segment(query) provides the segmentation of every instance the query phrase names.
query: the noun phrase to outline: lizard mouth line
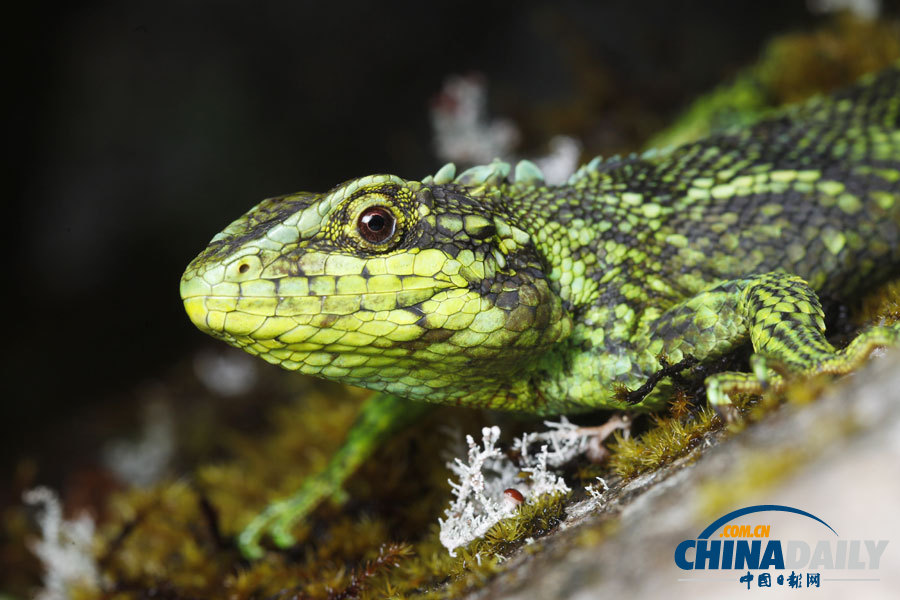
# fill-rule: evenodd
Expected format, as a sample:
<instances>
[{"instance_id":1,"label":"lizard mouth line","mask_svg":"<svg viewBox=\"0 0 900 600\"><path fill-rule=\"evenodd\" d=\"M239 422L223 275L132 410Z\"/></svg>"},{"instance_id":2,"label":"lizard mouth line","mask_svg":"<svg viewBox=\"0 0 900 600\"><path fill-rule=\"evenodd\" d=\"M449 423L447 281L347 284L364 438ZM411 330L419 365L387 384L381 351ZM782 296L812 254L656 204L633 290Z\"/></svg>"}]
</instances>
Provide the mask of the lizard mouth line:
<instances>
[{"instance_id":1,"label":"lizard mouth line","mask_svg":"<svg viewBox=\"0 0 900 600\"><path fill-rule=\"evenodd\" d=\"M235 299L260 300L278 299L303 298L369 297L376 296L395 295L405 293L425 292L429 291L436 293L443 291L458 290L465 290L468 288L455 287L416 288L393 291L381 292L371 292L348 294L325 294L285 295L277 294L269 296L223 295L219 294L205 294L199 293L181 297L184 301L197 298L218 299L224 299L228 300Z\"/></svg>"}]
</instances>

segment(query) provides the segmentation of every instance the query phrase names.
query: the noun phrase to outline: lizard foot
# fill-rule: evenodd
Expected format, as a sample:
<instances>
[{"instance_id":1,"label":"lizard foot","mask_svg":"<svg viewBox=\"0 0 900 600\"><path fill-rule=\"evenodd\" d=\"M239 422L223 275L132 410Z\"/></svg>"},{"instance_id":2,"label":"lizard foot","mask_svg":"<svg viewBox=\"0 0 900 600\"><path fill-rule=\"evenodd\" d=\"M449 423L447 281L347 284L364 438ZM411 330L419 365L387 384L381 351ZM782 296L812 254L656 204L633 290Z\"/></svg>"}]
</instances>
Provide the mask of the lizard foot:
<instances>
[{"instance_id":1,"label":"lizard foot","mask_svg":"<svg viewBox=\"0 0 900 600\"><path fill-rule=\"evenodd\" d=\"M346 498L346 493L326 477L314 477L305 482L298 492L289 498L272 503L249 523L238 536L237 544L242 554L247 558L253 560L261 558L264 553L261 543L264 537L268 536L276 547L283 549L295 545L297 541L291 530L294 525L310 514L323 502L330 499L341 504Z\"/></svg>"},{"instance_id":2,"label":"lizard foot","mask_svg":"<svg viewBox=\"0 0 900 600\"><path fill-rule=\"evenodd\" d=\"M791 376L807 377L820 374L845 375L858 369L874 351L885 347L900 346L900 323L890 326L877 326L869 328L860 334L845 348L800 370L793 370L780 361L771 359L759 354L751 355L751 365L752 373L732 372L723 372L712 375L706 379L707 398L714 407L726 406L732 404L732 397L739 394L758 395L770 390L781 391Z\"/></svg>"}]
</instances>

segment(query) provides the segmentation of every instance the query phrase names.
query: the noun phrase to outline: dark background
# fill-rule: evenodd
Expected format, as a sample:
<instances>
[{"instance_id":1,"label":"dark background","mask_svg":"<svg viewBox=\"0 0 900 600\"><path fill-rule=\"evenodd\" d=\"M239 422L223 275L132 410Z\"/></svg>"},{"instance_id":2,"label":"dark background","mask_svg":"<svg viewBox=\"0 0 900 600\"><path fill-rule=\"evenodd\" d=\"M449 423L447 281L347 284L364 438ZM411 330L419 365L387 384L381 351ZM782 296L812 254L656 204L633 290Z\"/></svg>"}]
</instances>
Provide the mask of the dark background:
<instances>
[{"instance_id":1,"label":"dark background","mask_svg":"<svg viewBox=\"0 0 900 600\"><path fill-rule=\"evenodd\" d=\"M156 0L64 4L51 10L31 5L4 24L12 63L5 76L9 136L3 236L5 249L3 395L0 464L46 447L47 430L57 437L86 426L84 415L127 400L130 389L164 374L208 341L183 314L177 288L182 269L219 229L264 197L305 189L319 192L352 177L380 171L418 179L440 166L432 150L427 108L449 74L481 73L489 85L492 113L513 118L524 130L523 153L544 153L550 134L575 134L590 154L633 149L695 97L754 61L763 43L777 33L812 28L826 17L811 15L804 2L762 2L754 0L559 2L490 4L482 2L245 2Z\"/></svg>"}]
</instances>

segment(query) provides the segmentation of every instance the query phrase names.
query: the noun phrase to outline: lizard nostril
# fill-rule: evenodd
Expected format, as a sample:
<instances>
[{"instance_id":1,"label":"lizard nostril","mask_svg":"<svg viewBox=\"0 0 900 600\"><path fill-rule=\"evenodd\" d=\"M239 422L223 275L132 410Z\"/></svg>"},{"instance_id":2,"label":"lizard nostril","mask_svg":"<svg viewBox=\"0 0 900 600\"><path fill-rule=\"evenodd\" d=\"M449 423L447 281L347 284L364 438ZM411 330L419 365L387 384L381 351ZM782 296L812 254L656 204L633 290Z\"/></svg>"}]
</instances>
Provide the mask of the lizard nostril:
<instances>
[{"instance_id":1,"label":"lizard nostril","mask_svg":"<svg viewBox=\"0 0 900 600\"><path fill-rule=\"evenodd\" d=\"M247 272L248 271L250 267L247 263L242 263L238 268L239 273L243 274Z\"/></svg>"}]
</instances>

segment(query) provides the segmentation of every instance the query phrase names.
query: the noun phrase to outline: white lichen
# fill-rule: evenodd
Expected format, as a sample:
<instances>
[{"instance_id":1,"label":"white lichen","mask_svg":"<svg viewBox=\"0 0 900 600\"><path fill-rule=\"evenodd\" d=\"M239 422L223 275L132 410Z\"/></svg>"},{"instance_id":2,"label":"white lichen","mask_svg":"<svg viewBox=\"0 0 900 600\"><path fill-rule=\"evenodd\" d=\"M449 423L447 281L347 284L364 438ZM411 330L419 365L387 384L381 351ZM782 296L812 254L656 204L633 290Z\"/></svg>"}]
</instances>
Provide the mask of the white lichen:
<instances>
[{"instance_id":1,"label":"white lichen","mask_svg":"<svg viewBox=\"0 0 900 600\"><path fill-rule=\"evenodd\" d=\"M586 487L585 490L592 499L600 501L603 501L603 494L609 491L609 486L603 477L596 477L598 483Z\"/></svg>"},{"instance_id":2,"label":"white lichen","mask_svg":"<svg viewBox=\"0 0 900 600\"><path fill-rule=\"evenodd\" d=\"M481 445L476 444L472 436L467 436L468 452L467 463L458 458L447 465L458 478L458 482L450 481L454 498L445 512L445 519L440 519L440 542L455 556L455 549L483 536L495 523L514 514L517 509L517 503L506 501L504 491L510 487L521 493L527 503L532 503L545 494L565 493L571 491L564 479L551 470L560 467L588 449L590 435L583 434L581 429L563 417L560 422L544 422L549 431L525 434L514 442L512 450L519 454L518 462L513 462L497 446L501 430L496 426L483 428ZM528 478L520 478L522 472L530 474Z\"/></svg>"},{"instance_id":3,"label":"white lichen","mask_svg":"<svg viewBox=\"0 0 900 600\"><path fill-rule=\"evenodd\" d=\"M258 380L258 369L255 361L248 355L242 352L228 350L220 352L207 351L198 353L194 359L194 371L196 376L209 390L223 397L233 397L247 393L255 386Z\"/></svg>"},{"instance_id":4,"label":"white lichen","mask_svg":"<svg viewBox=\"0 0 900 600\"><path fill-rule=\"evenodd\" d=\"M577 139L569 136L556 136L549 141L550 152L544 156L533 158L532 161L540 168L544 175L544 179L547 184L554 185L565 183L578 166L581 154L581 145Z\"/></svg>"},{"instance_id":5,"label":"white lichen","mask_svg":"<svg viewBox=\"0 0 900 600\"><path fill-rule=\"evenodd\" d=\"M430 112L436 156L443 161L452 162L463 168L475 165L486 164L498 159L511 163L526 157L518 156L514 152L521 138L519 129L512 120L505 118L489 118L487 110L487 86L483 78L476 76L450 76L446 80L440 94L432 105ZM549 152L543 156L529 157L542 173L544 181L549 184L560 184L565 182L577 168L581 153L581 145L577 139L569 136L557 136L549 141Z\"/></svg>"},{"instance_id":6,"label":"white lichen","mask_svg":"<svg viewBox=\"0 0 900 600\"><path fill-rule=\"evenodd\" d=\"M466 545L473 540L484 535L491 526L503 518L513 514L515 507L501 500L505 481L511 481L515 474L509 471L516 470L495 445L500 435L500 429L496 426L482 428L482 447L477 446L472 436L466 436L468 447L468 463L464 462L458 458L447 466L459 477L459 482L450 481L454 499L445 511L446 520L440 518L440 541L450 552L451 556L455 556L455 548Z\"/></svg>"},{"instance_id":7,"label":"white lichen","mask_svg":"<svg viewBox=\"0 0 900 600\"><path fill-rule=\"evenodd\" d=\"M45 487L38 487L27 491L23 495L23 502L38 508L37 522L41 533L41 539L29 543L29 548L39 559L44 567L43 588L35 596L35 600L67 600L74 589L90 590L99 588L99 569L91 550L95 531L95 521L85 513L73 520L64 520L62 512L62 506L55 492Z\"/></svg>"},{"instance_id":8,"label":"white lichen","mask_svg":"<svg viewBox=\"0 0 900 600\"><path fill-rule=\"evenodd\" d=\"M881 0L807 0L807 6L810 11L817 14L847 11L862 19L871 20L877 19L881 11Z\"/></svg>"},{"instance_id":9,"label":"white lichen","mask_svg":"<svg viewBox=\"0 0 900 600\"><path fill-rule=\"evenodd\" d=\"M519 131L511 121L504 119L489 119L487 113L487 100L486 87L482 78L475 76L452 76L447 78L440 94L430 110L436 156L442 160L467 165L487 163L496 158L509 158L520 138Z\"/></svg>"},{"instance_id":10,"label":"white lichen","mask_svg":"<svg viewBox=\"0 0 900 600\"><path fill-rule=\"evenodd\" d=\"M522 437L515 440L511 450L521 453L523 462L530 466L541 458L531 456L532 445L541 444L539 452L546 454L545 461L551 467L558 467L568 462L585 451L587 447L589 436L582 434L583 428L569 422L566 417L562 416L559 422L545 421L544 425L550 430L542 432L525 433Z\"/></svg>"}]
</instances>

